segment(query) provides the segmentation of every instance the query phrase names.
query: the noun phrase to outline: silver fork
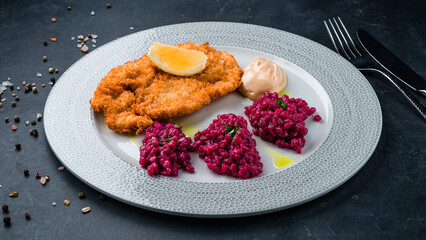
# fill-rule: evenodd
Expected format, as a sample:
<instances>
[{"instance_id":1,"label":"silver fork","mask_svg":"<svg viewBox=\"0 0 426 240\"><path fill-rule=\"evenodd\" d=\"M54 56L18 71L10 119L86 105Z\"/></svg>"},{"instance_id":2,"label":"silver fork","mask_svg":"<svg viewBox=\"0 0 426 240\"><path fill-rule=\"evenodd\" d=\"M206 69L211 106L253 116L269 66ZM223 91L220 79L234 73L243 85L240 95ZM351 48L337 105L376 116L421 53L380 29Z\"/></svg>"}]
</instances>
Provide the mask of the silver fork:
<instances>
[{"instance_id":1,"label":"silver fork","mask_svg":"<svg viewBox=\"0 0 426 240\"><path fill-rule=\"evenodd\" d=\"M338 53L343 57L350 61L359 71L364 72L376 72L381 74L393 84L397 87L397 88L409 101L422 116L426 121L426 106L421 102L411 93L409 89L396 80L392 79L389 75L384 72L377 67L372 67L371 60L366 56L361 54L351 37L342 21L340 17L334 18L328 20L328 24L327 21L323 21L326 29L336 51ZM337 43L335 40L336 37Z\"/></svg>"}]
</instances>

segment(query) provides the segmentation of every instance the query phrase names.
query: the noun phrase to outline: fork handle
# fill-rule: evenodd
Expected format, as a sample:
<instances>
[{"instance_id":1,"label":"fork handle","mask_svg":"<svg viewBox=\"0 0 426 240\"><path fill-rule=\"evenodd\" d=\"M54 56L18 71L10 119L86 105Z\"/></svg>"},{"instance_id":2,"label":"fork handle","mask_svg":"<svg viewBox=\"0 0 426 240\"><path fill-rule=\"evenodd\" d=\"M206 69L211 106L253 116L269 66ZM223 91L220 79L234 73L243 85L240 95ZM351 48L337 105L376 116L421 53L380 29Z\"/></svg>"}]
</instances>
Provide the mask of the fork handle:
<instances>
[{"instance_id":1,"label":"fork handle","mask_svg":"<svg viewBox=\"0 0 426 240\"><path fill-rule=\"evenodd\" d=\"M416 109L421 115L426 121L426 106L421 102L410 92L408 88L402 85L401 83L397 82L390 77L385 73L375 68L358 68L359 71L371 71L376 72L381 74L388 79L391 83L395 85L399 91L403 94Z\"/></svg>"}]
</instances>

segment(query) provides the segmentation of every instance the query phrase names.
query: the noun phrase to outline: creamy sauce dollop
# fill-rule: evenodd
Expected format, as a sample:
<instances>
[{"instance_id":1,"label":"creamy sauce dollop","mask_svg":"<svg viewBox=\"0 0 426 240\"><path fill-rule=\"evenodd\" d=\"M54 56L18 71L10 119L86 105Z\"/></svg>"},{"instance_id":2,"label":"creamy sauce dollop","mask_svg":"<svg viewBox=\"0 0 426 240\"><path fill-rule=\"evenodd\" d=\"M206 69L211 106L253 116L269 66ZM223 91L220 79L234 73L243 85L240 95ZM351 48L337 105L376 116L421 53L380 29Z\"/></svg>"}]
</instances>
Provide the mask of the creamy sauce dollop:
<instances>
[{"instance_id":1,"label":"creamy sauce dollop","mask_svg":"<svg viewBox=\"0 0 426 240\"><path fill-rule=\"evenodd\" d=\"M244 73L242 79L243 84L239 87L239 91L245 96L252 100L256 100L262 97L263 94L268 91L271 92L278 92L282 90L286 85L286 75L283 69L275 63L264 58L258 58L254 59L251 64L244 69Z\"/></svg>"}]
</instances>

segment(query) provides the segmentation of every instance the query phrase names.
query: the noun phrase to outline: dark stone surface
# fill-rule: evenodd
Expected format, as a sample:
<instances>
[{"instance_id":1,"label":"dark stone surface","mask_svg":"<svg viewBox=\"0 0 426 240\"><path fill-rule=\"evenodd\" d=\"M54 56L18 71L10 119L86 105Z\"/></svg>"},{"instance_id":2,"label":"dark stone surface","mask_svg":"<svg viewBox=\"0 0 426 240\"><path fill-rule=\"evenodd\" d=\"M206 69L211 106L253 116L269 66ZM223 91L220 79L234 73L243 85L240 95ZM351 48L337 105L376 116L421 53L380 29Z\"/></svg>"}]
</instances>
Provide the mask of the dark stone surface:
<instances>
[{"instance_id":1,"label":"dark stone surface","mask_svg":"<svg viewBox=\"0 0 426 240\"><path fill-rule=\"evenodd\" d=\"M11 78L20 101L15 108L11 108L12 90L3 94L7 99L0 111L0 204L9 204L9 213L0 213L2 217L11 216L11 227L0 225L0 239L243 239L424 239L426 220L426 127L425 122L392 85L379 76L373 74L367 76L378 96L383 110L383 129L381 139L372 157L359 173L337 189L317 199L297 207L265 215L233 219L196 219L166 215L136 208L112 199L99 201L99 193L80 181L69 172L56 170L61 164L48 146L43 129L43 122L37 122L36 126L25 127L25 120L34 120L38 112L43 113L44 104L51 87L41 88L42 83L47 84L51 76L58 78L64 71L83 55L70 38L79 34L98 33L98 46L130 33L168 24L201 21L228 21L249 23L272 27L297 34L331 47L331 43L324 29L322 20L339 15L352 33L359 27L369 31L422 76L426 79L426 27L426 1L374 1L368 0L346 1L310 1L304 0L270 1L153 1L111 0L112 9L107 9L104 1L12 1L0 0L0 82ZM15 88L25 81L38 84L38 94L24 94L22 86L19 92ZM51 181L43 186L33 177L37 170L42 176L50 175ZM11 131L14 114L22 118L15 133ZM39 138L29 136L29 128L36 128L39 132ZM50 75L46 69L51 66L59 69L59 74ZM93 210L84 216L79 209L90 205ZM8 194L14 191L19 191L19 198L9 198ZM81 190L87 195L86 199L80 200L77 195ZM64 199L71 200L71 205L67 207L62 203ZM16 142L22 145L22 151L15 151ZM25 212L31 213L31 220L25 220ZM48 41L49 37L55 37L59 40L54 43ZM23 172L27 168L30 172L30 177L25 177ZM12 121L7 124L2 120L8 116ZM42 72L43 78L36 78L36 72ZM45 54L48 58L47 63L41 60ZM56 24L49 21L53 17L57 18ZM47 47L43 46L44 39L49 42ZM92 10L96 12L95 16L89 15ZM52 206L53 201L57 202L57 207ZM71 11L66 10L68 5L72 7Z\"/></svg>"}]
</instances>

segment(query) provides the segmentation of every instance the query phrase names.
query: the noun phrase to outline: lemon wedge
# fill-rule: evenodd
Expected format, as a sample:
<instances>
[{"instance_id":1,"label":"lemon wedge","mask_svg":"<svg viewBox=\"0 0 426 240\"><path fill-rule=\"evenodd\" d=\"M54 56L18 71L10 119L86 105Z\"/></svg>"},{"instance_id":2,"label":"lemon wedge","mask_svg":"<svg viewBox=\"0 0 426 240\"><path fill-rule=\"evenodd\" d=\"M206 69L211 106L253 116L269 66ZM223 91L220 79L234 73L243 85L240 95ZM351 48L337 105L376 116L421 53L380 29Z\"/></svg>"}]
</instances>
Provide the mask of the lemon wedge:
<instances>
[{"instance_id":1,"label":"lemon wedge","mask_svg":"<svg viewBox=\"0 0 426 240\"><path fill-rule=\"evenodd\" d=\"M149 53L148 51L148 56L153 63L155 65L162 70L171 74L182 76L190 76L203 71L206 65L207 57L203 52L194 50L186 49L164 44L158 42L154 42L151 47Z\"/></svg>"}]
</instances>

